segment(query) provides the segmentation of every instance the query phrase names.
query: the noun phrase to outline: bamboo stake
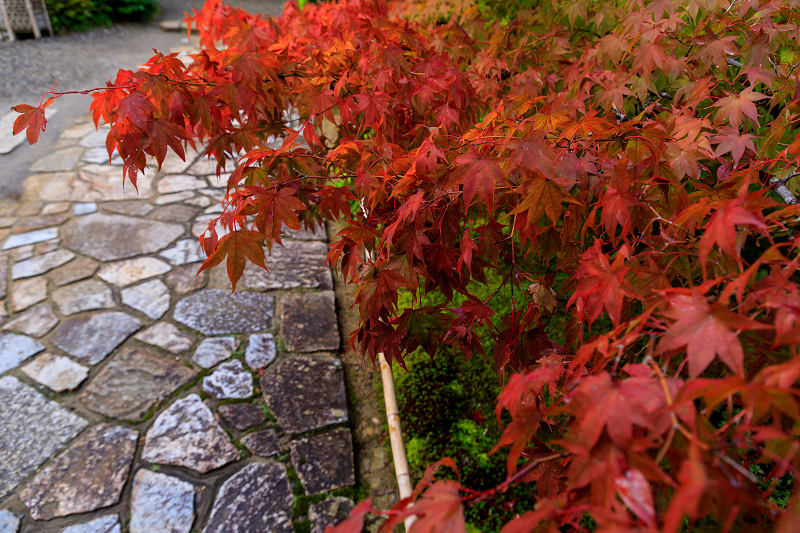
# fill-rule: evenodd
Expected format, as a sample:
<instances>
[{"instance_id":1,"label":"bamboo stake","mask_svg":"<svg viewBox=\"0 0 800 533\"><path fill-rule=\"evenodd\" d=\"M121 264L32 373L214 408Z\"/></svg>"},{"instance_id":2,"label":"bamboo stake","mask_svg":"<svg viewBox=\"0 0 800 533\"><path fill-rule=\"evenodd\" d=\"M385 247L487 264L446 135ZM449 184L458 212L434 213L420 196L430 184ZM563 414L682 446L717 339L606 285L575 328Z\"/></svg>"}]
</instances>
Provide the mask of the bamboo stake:
<instances>
[{"instance_id":1,"label":"bamboo stake","mask_svg":"<svg viewBox=\"0 0 800 533\"><path fill-rule=\"evenodd\" d=\"M399 411L395 391L392 371L383 354L379 352L379 358L389 432L393 458L398 486L400 499L408 498L412 492L412 487L402 433ZM412 515L406 518L404 522L407 532L416 520L416 516Z\"/></svg>"}]
</instances>

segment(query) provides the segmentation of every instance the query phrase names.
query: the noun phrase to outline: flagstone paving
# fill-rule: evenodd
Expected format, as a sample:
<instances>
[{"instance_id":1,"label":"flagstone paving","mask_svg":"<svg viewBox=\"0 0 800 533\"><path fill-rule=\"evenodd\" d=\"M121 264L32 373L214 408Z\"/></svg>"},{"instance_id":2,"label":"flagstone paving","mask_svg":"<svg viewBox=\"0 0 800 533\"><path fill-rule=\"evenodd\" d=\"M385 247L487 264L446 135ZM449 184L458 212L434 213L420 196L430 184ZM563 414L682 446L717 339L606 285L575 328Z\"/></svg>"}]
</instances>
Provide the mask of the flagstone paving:
<instances>
[{"instance_id":1,"label":"flagstone paving","mask_svg":"<svg viewBox=\"0 0 800 533\"><path fill-rule=\"evenodd\" d=\"M22 203L0 202L0 527L0 533L289 532L296 527L317 531L345 517L353 503L338 492L330 504L294 505L298 496L323 494L355 485L355 468L349 420L332 277L325 267L326 231L286 231L283 246L276 245L268 259L270 273L249 266L235 294L221 272L196 274L205 257L196 239L221 210L225 184L212 175L213 165L193 151L185 163L169 155L161 173L150 170L138 180L139 194L128 184L123 188L118 157L109 162L104 147L105 134L81 122L63 133L54 152L33 165Z\"/></svg>"}]
</instances>

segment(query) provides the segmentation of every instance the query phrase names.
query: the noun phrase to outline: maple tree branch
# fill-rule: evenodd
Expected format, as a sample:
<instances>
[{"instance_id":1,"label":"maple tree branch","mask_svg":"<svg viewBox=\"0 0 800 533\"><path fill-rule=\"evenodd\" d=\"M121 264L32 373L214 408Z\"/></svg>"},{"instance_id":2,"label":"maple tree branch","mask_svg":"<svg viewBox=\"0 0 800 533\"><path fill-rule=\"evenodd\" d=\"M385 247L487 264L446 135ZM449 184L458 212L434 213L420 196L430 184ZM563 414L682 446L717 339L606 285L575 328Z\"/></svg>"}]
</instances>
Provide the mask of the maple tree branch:
<instances>
[{"instance_id":1,"label":"maple tree branch","mask_svg":"<svg viewBox=\"0 0 800 533\"><path fill-rule=\"evenodd\" d=\"M499 492L503 491L517 481L525 476L541 464L555 460L568 457L573 454L565 451L551 454L547 456L532 460L515 474L505 480L497 486L482 492L463 498L465 502L469 501L472 505L494 495Z\"/></svg>"},{"instance_id":2,"label":"maple tree branch","mask_svg":"<svg viewBox=\"0 0 800 533\"><path fill-rule=\"evenodd\" d=\"M794 205L798 204L798 199L786 186L786 182L793 177L797 175L795 174L785 179L781 179L774 177L769 178L772 190L788 205Z\"/></svg>"}]
</instances>

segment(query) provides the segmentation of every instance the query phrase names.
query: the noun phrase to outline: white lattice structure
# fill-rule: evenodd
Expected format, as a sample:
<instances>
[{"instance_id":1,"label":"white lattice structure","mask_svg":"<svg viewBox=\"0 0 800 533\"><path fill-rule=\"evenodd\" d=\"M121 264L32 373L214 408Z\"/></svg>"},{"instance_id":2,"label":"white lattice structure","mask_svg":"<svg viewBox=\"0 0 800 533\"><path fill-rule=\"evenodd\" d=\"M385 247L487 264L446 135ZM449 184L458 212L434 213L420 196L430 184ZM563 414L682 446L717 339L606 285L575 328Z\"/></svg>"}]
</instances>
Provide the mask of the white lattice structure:
<instances>
[{"instance_id":1,"label":"white lattice structure","mask_svg":"<svg viewBox=\"0 0 800 533\"><path fill-rule=\"evenodd\" d=\"M42 30L47 29L52 37L53 32L46 6L44 0L0 0L0 23L2 23L3 30L10 41L14 41L16 37L16 33L33 33L36 38L40 38L42 34Z\"/></svg>"}]
</instances>

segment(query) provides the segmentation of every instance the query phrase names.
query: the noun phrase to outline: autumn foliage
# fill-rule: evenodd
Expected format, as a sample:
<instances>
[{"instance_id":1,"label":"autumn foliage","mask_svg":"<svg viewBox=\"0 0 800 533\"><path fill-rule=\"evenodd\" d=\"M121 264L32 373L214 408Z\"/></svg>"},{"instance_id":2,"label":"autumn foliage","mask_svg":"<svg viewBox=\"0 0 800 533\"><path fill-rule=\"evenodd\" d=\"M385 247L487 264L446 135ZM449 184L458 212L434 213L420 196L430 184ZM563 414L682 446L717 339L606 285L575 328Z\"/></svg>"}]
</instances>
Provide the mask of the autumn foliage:
<instances>
[{"instance_id":1,"label":"autumn foliage","mask_svg":"<svg viewBox=\"0 0 800 533\"><path fill-rule=\"evenodd\" d=\"M385 512L389 529L411 513L419 515L413 532L464 531L463 507L480 500L502 501L506 486L535 482L539 501L505 526L504 533L595 530L605 532L752 531L794 532L800 528L798 491L787 504L772 497L778 483L793 483L800 465L798 382L800 375L800 310L797 169L800 162L800 4L795 0L596 0L558 0L508 4L500 11L470 2L352 0L304 7L288 2L280 20L263 19L210 0L191 22L200 29L201 49L188 67L175 55L156 55L138 72L124 71L93 97L93 119L111 124L107 147L123 156L125 177L134 183L150 159L161 163L170 148L182 156L185 144L207 145L229 187L226 210L201 238L208 268L225 261L234 285L248 261L265 266L264 248L279 244L283 225L297 229L331 218L343 226L327 258L355 285L360 324L350 339L366 356L402 363L408 351L451 345L467 357L490 357L505 387L497 402L497 418L506 427L495 453L507 454L508 481L490 492L472 492L453 476L439 479L435 465L411 497ZM478 299L472 289L488 281L513 288L512 313L497 316L491 297ZM26 128L32 143L44 125L43 106L22 108L16 131ZM439 296L437 304L397 309L400 292ZM354 531L372 509L365 502L339 530ZM494 349L485 355L476 328L491 330Z\"/></svg>"}]
</instances>

